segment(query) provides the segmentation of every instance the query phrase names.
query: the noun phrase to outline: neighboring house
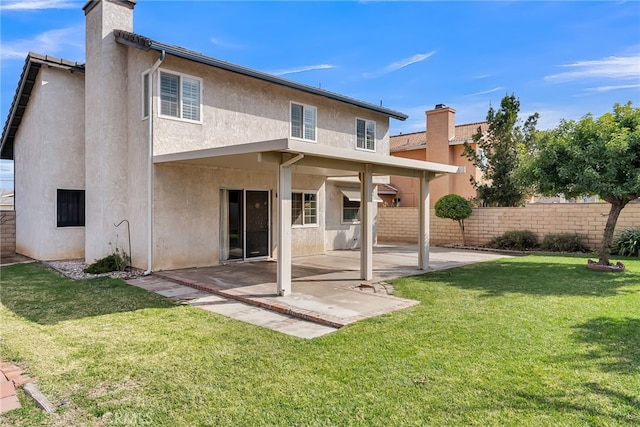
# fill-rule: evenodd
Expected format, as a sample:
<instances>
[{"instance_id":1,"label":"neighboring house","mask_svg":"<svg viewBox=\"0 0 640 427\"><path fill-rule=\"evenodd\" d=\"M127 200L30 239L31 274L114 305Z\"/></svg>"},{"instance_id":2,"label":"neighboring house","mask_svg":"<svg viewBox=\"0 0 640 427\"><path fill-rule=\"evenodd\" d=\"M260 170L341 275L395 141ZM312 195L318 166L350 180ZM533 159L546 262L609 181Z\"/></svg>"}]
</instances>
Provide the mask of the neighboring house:
<instances>
[{"instance_id":1,"label":"neighboring house","mask_svg":"<svg viewBox=\"0 0 640 427\"><path fill-rule=\"evenodd\" d=\"M376 184L388 183L388 175L419 177L421 190L419 268L428 268L428 197L430 180L438 174L458 172L458 167L389 156L389 119L407 119L402 113L228 63L133 33L133 0L99 0L86 3L86 64L81 64L35 54L29 54L2 136L1 158L15 160L17 252L41 260L84 258L88 263L112 253L116 247L131 253L133 266L149 271L214 265L226 261L277 258L278 294L288 294L291 286L291 255L320 254L329 249L361 248L361 279L371 280L377 199ZM126 229L114 227L124 219L130 224L131 248L127 247Z\"/></svg>"},{"instance_id":2,"label":"neighboring house","mask_svg":"<svg viewBox=\"0 0 640 427\"><path fill-rule=\"evenodd\" d=\"M460 195L468 199L476 197L477 192L470 182L471 175L478 181L482 181L482 173L463 154L463 145L465 141L475 148L477 144L473 143L472 137L480 128L485 133L488 129L488 122L483 122L455 125L455 110L442 104L437 104L434 109L426 111L426 131L390 136L390 154L397 157L420 160L431 162L450 164L466 168L466 173L460 174L448 174L433 181L430 186L430 206L433 207L436 201L442 196L453 193ZM405 177L392 176L390 184L397 189L396 205L408 207L418 206L419 186L417 180Z\"/></svg>"}]
</instances>

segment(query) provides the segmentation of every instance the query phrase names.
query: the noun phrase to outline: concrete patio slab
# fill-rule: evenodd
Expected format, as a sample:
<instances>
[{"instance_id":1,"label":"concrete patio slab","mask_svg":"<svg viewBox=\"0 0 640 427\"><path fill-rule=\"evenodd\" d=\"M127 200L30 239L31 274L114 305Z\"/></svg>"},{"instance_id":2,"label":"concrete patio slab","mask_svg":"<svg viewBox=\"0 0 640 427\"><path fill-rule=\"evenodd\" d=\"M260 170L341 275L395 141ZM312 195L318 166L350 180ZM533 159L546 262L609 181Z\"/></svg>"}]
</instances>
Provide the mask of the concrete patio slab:
<instances>
[{"instance_id":1,"label":"concrete patio slab","mask_svg":"<svg viewBox=\"0 0 640 427\"><path fill-rule=\"evenodd\" d=\"M241 321L270 329L296 337L308 339L319 337L338 330L337 329L272 311L252 305L182 285L168 280L153 276L147 276L128 280L127 283L181 302L185 304L229 317Z\"/></svg>"},{"instance_id":2,"label":"concrete patio slab","mask_svg":"<svg viewBox=\"0 0 640 427\"><path fill-rule=\"evenodd\" d=\"M335 328L339 328L360 320L416 305L417 301L398 298L381 291L386 288L372 285L385 280L425 273L417 268L417 246L387 244L374 247L374 278L370 283L359 279L359 251L329 251L323 255L293 258L292 271L292 293L287 296L276 296L276 263L272 261L262 261L242 263L233 263L203 268L195 268L153 273L157 276L180 284L252 305ZM430 271L445 269L505 257L494 253L438 248L431 248ZM235 307L229 306L225 311L232 312ZM254 316L244 313L247 318Z\"/></svg>"}]
</instances>

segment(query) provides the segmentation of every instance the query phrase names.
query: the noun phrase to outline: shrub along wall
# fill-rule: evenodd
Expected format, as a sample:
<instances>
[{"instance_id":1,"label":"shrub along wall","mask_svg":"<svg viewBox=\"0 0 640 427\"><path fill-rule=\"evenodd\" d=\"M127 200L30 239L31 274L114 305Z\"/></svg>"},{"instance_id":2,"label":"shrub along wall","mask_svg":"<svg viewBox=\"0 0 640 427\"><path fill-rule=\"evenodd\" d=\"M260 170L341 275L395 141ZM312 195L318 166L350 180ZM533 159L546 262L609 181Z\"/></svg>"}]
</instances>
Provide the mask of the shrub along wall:
<instances>
[{"instance_id":1,"label":"shrub along wall","mask_svg":"<svg viewBox=\"0 0 640 427\"><path fill-rule=\"evenodd\" d=\"M581 235L585 244L594 249L601 241L610 205L605 203L547 204L537 203L518 208L475 208L471 217L465 220L467 243L471 245L484 245L493 238L509 230L529 230L535 233L540 242L545 235L552 233L577 233ZM378 242L406 242L415 243L418 239L418 208L378 208ZM447 219L437 218L431 209L430 242L435 245L462 244L462 239L457 222ZM617 223L616 232L633 227L640 227L640 203L630 203L622 212Z\"/></svg>"}]
</instances>

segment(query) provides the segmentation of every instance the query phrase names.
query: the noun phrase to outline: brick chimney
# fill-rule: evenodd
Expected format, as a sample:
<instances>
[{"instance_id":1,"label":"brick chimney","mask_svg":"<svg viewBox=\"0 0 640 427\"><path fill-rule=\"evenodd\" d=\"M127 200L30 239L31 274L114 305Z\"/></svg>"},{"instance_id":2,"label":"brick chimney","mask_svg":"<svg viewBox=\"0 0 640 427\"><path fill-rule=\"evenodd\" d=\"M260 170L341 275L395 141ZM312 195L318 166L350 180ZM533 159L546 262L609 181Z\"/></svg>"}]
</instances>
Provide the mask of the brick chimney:
<instances>
[{"instance_id":1,"label":"brick chimney","mask_svg":"<svg viewBox=\"0 0 640 427\"><path fill-rule=\"evenodd\" d=\"M113 251L110 242L115 242L116 232L114 225L127 218L127 202L123 194L127 190L128 176L128 103L127 48L117 43L112 31L118 29L133 32L133 9L136 1L124 0L92 0L87 2L83 8L86 20L85 111L85 166L86 170L85 195L85 261L90 262L108 255Z\"/></svg>"}]
</instances>

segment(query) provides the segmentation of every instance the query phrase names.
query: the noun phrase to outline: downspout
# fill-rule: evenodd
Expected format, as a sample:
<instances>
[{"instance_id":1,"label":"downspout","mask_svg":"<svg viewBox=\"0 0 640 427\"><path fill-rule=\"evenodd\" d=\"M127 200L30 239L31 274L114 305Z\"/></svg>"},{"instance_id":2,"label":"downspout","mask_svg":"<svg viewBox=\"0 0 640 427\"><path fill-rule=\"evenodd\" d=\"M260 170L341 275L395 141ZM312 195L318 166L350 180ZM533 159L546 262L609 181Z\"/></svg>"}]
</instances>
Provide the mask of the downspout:
<instances>
[{"instance_id":1,"label":"downspout","mask_svg":"<svg viewBox=\"0 0 640 427\"><path fill-rule=\"evenodd\" d=\"M148 225L147 229L148 233L148 244L147 249L148 267L144 274L145 276L152 273L153 259L153 173L153 89L153 75L165 58L165 50L162 50L160 57L153 65L149 72L149 95L148 140L148 172L147 176L148 182L148 210L147 215Z\"/></svg>"}]
</instances>

